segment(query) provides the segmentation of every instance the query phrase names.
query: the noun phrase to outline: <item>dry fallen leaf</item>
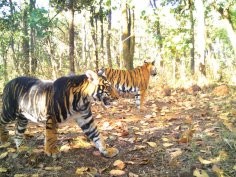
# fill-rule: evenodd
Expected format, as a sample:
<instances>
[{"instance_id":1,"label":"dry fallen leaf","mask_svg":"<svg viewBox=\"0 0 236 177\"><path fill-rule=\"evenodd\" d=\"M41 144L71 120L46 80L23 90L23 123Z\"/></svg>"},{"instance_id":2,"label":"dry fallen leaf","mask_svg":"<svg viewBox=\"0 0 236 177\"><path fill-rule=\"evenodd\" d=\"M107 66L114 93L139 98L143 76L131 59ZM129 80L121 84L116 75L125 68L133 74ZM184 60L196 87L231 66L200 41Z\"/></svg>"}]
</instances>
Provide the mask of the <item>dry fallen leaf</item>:
<instances>
[{"instance_id":1,"label":"dry fallen leaf","mask_svg":"<svg viewBox=\"0 0 236 177\"><path fill-rule=\"evenodd\" d=\"M189 130L185 130L182 134L179 140L179 142L183 143L187 143L191 141L193 134L195 131L194 129L187 129Z\"/></svg>"},{"instance_id":2,"label":"dry fallen leaf","mask_svg":"<svg viewBox=\"0 0 236 177\"><path fill-rule=\"evenodd\" d=\"M7 168L0 167L0 173L2 173L7 172Z\"/></svg>"},{"instance_id":3,"label":"dry fallen leaf","mask_svg":"<svg viewBox=\"0 0 236 177\"><path fill-rule=\"evenodd\" d=\"M160 114L161 116L165 116L165 112L163 110Z\"/></svg>"},{"instance_id":4,"label":"dry fallen leaf","mask_svg":"<svg viewBox=\"0 0 236 177\"><path fill-rule=\"evenodd\" d=\"M7 150L9 153L13 153L17 151L16 150L15 148L7 148Z\"/></svg>"},{"instance_id":5,"label":"dry fallen leaf","mask_svg":"<svg viewBox=\"0 0 236 177\"><path fill-rule=\"evenodd\" d=\"M236 165L234 165L233 169L236 170Z\"/></svg>"},{"instance_id":6,"label":"dry fallen leaf","mask_svg":"<svg viewBox=\"0 0 236 177\"><path fill-rule=\"evenodd\" d=\"M149 119L153 117L153 115L149 114L148 114L144 116L144 118Z\"/></svg>"},{"instance_id":7,"label":"dry fallen leaf","mask_svg":"<svg viewBox=\"0 0 236 177\"><path fill-rule=\"evenodd\" d=\"M0 147L0 149L3 148L9 147L10 146L10 142L9 142L2 144Z\"/></svg>"},{"instance_id":8,"label":"dry fallen leaf","mask_svg":"<svg viewBox=\"0 0 236 177\"><path fill-rule=\"evenodd\" d=\"M60 166L54 166L50 167L45 167L45 170L52 171L57 171L62 169L62 167Z\"/></svg>"},{"instance_id":9,"label":"dry fallen leaf","mask_svg":"<svg viewBox=\"0 0 236 177\"><path fill-rule=\"evenodd\" d=\"M224 173L223 170L221 170L218 166L214 165L213 164L212 171L214 171L217 175L219 177L224 177Z\"/></svg>"},{"instance_id":10,"label":"dry fallen leaf","mask_svg":"<svg viewBox=\"0 0 236 177\"><path fill-rule=\"evenodd\" d=\"M170 154L171 159L174 159L181 155L183 153L181 149L179 148L173 148L165 150Z\"/></svg>"},{"instance_id":11,"label":"dry fallen leaf","mask_svg":"<svg viewBox=\"0 0 236 177\"><path fill-rule=\"evenodd\" d=\"M30 147L23 145L21 146L17 149L19 153L20 152L29 151L30 149Z\"/></svg>"},{"instance_id":12,"label":"dry fallen leaf","mask_svg":"<svg viewBox=\"0 0 236 177\"><path fill-rule=\"evenodd\" d=\"M98 119L103 117L101 116L103 115L99 114L94 118Z\"/></svg>"},{"instance_id":13,"label":"dry fallen leaf","mask_svg":"<svg viewBox=\"0 0 236 177\"><path fill-rule=\"evenodd\" d=\"M220 155L214 158L212 158L208 160L206 160L199 156L198 158L201 163L207 165L212 163L216 163L222 161L224 161L227 157L228 156L226 152L224 151L220 151L219 154Z\"/></svg>"},{"instance_id":14,"label":"dry fallen leaf","mask_svg":"<svg viewBox=\"0 0 236 177\"><path fill-rule=\"evenodd\" d=\"M0 159L4 159L8 154L8 152L3 152L5 153L0 154Z\"/></svg>"},{"instance_id":15,"label":"dry fallen leaf","mask_svg":"<svg viewBox=\"0 0 236 177\"><path fill-rule=\"evenodd\" d=\"M83 137L85 136L80 136L74 139L73 140L71 144L70 145L74 148L86 148L87 149L92 147L92 144L91 143L87 141L88 140Z\"/></svg>"},{"instance_id":16,"label":"dry fallen leaf","mask_svg":"<svg viewBox=\"0 0 236 177\"><path fill-rule=\"evenodd\" d=\"M121 176L125 174L125 171L119 170L111 170L110 173L110 175L115 176Z\"/></svg>"},{"instance_id":17,"label":"dry fallen leaf","mask_svg":"<svg viewBox=\"0 0 236 177\"><path fill-rule=\"evenodd\" d=\"M88 167L81 167L76 169L76 174L79 175L83 175L85 171L86 172L88 169Z\"/></svg>"},{"instance_id":18,"label":"dry fallen leaf","mask_svg":"<svg viewBox=\"0 0 236 177\"><path fill-rule=\"evenodd\" d=\"M188 115L188 117L187 115L184 121L184 123L189 124L191 125L192 123L192 118L193 116L192 115Z\"/></svg>"},{"instance_id":19,"label":"dry fallen leaf","mask_svg":"<svg viewBox=\"0 0 236 177\"><path fill-rule=\"evenodd\" d=\"M236 128L233 123L232 123L227 120L226 119L223 123L230 131L235 133L236 132Z\"/></svg>"},{"instance_id":20,"label":"dry fallen leaf","mask_svg":"<svg viewBox=\"0 0 236 177\"><path fill-rule=\"evenodd\" d=\"M210 160L206 160L199 156L198 158L201 163L205 165L211 164L213 162Z\"/></svg>"},{"instance_id":21,"label":"dry fallen leaf","mask_svg":"<svg viewBox=\"0 0 236 177\"><path fill-rule=\"evenodd\" d=\"M65 144L60 147L60 151L67 152L70 150L70 145L69 144Z\"/></svg>"},{"instance_id":22,"label":"dry fallen leaf","mask_svg":"<svg viewBox=\"0 0 236 177\"><path fill-rule=\"evenodd\" d=\"M169 139L165 137L164 138L163 136L162 141L166 142L170 140Z\"/></svg>"},{"instance_id":23,"label":"dry fallen leaf","mask_svg":"<svg viewBox=\"0 0 236 177\"><path fill-rule=\"evenodd\" d=\"M148 146L142 145L135 145L133 149L131 150L133 151L143 149L144 149Z\"/></svg>"},{"instance_id":24,"label":"dry fallen leaf","mask_svg":"<svg viewBox=\"0 0 236 177\"><path fill-rule=\"evenodd\" d=\"M198 177L209 177L209 176L206 171L199 169L195 169L193 173L193 176Z\"/></svg>"},{"instance_id":25,"label":"dry fallen leaf","mask_svg":"<svg viewBox=\"0 0 236 177\"><path fill-rule=\"evenodd\" d=\"M164 148L165 147L169 147L175 145L171 143L163 143Z\"/></svg>"},{"instance_id":26,"label":"dry fallen leaf","mask_svg":"<svg viewBox=\"0 0 236 177\"><path fill-rule=\"evenodd\" d=\"M158 146L157 145L155 142L147 142L148 145L154 148Z\"/></svg>"},{"instance_id":27,"label":"dry fallen leaf","mask_svg":"<svg viewBox=\"0 0 236 177\"><path fill-rule=\"evenodd\" d=\"M136 162L130 161L125 161L126 164L134 165L135 163Z\"/></svg>"},{"instance_id":28,"label":"dry fallen leaf","mask_svg":"<svg viewBox=\"0 0 236 177\"><path fill-rule=\"evenodd\" d=\"M97 176L97 174L98 170L96 168L92 167L80 167L82 168L77 168L76 173L77 175L88 176Z\"/></svg>"},{"instance_id":29,"label":"dry fallen leaf","mask_svg":"<svg viewBox=\"0 0 236 177\"><path fill-rule=\"evenodd\" d=\"M140 176L131 172L129 172L128 177L138 177Z\"/></svg>"},{"instance_id":30,"label":"dry fallen leaf","mask_svg":"<svg viewBox=\"0 0 236 177\"><path fill-rule=\"evenodd\" d=\"M14 177L39 177L39 174L15 174Z\"/></svg>"},{"instance_id":31,"label":"dry fallen leaf","mask_svg":"<svg viewBox=\"0 0 236 177\"><path fill-rule=\"evenodd\" d=\"M120 160L116 160L113 164L113 166L117 167L119 170L123 170L125 167L125 163L124 162Z\"/></svg>"},{"instance_id":32,"label":"dry fallen leaf","mask_svg":"<svg viewBox=\"0 0 236 177\"><path fill-rule=\"evenodd\" d=\"M110 125L110 123L106 121L107 122L104 122L101 128L103 130L112 130L113 129Z\"/></svg>"}]
</instances>

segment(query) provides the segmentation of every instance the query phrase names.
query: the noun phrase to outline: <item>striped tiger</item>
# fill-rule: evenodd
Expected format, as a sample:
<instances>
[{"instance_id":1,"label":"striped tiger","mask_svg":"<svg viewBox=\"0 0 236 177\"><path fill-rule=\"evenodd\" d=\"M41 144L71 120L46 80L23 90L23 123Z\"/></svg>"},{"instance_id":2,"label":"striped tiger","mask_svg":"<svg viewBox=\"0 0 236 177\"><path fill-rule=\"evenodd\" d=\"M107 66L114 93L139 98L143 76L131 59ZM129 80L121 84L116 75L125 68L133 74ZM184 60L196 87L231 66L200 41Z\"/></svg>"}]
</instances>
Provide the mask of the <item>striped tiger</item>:
<instances>
[{"instance_id":1,"label":"striped tiger","mask_svg":"<svg viewBox=\"0 0 236 177\"><path fill-rule=\"evenodd\" d=\"M154 65L156 61L150 62L148 62L144 61L144 64L132 70L123 70L108 68L103 68L98 71L98 75L102 75L105 76L118 91L124 93L133 93L135 96L135 100L136 106L140 109L142 109L144 101L146 91L148 87L150 76L150 75L154 76L157 74L156 69Z\"/></svg>"},{"instance_id":2,"label":"striped tiger","mask_svg":"<svg viewBox=\"0 0 236 177\"><path fill-rule=\"evenodd\" d=\"M77 76L76 75L72 76L62 77L54 81L44 81L31 77L19 77L14 79L7 83L3 91L3 105L0 120L0 139L2 143L7 142L9 135L6 125L12 121L16 120L15 137L16 148L19 148L23 141L23 135L26 129L29 120L36 122L46 122L44 149L46 154L55 158L61 155L57 146L57 132L58 124L71 118L75 119L77 123L83 131L94 143L101 153L106 157L112 157L118 154L118 149L111 147L112 148L107 147L100 133L99 132L92 116L91 107L91 103L92 99L101 101L105 105L109 105L111 98L115 98L117 96L117 92L103 76L98 76L95 72L88 70L85 74Z\"/></svg>"}]
</instances>

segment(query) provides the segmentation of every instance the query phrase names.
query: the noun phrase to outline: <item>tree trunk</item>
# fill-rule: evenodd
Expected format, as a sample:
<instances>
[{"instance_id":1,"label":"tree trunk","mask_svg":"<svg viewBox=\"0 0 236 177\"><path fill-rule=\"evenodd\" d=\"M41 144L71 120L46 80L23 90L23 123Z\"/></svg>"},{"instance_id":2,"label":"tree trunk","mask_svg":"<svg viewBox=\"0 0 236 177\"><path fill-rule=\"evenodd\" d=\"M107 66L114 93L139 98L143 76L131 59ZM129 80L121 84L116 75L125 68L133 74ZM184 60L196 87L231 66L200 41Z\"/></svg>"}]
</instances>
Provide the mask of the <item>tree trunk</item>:
<instances>
[{"instance_id":1,"label":"tree trunk","mask_svg":"<svg viewBox=\"0 0 236 177\"><path fill-rule=\"evenodd\" d=\"M71 17L69 27L69 59L70 65L69 67L70 73L75 73L75 64L74 59L75 61L74 56L75 56L74 53L74 47L75 49L74 40L74 4L73 0L69 0L69 7L71 15Z\"/></svg>"},{"instance_id":2,"label":"tree trunk","mask_svg":"<svg viewBox=\"0 0 236 177\"><path fill-rule=\"evenodd\" d=\"M87 44L87 37L88 33L87 35L86 22L86 13L83 13L83 16L81 22L82 31L81 29L82 36L81 34L82 38L82 42L81 40L82 44L82 61L84 61L80 63L84 63L87 68L88 66L88 64L87 59L88 61L87 52L88 49Z\"/></svg>"},{"instance_id":3,"label":"tree trunk","mask_svg":"<svg viewBox=\"0 0 236 177\"><path fill-rule=\"evenodd\" d=\"M236 55L236 30L233 24L233 18L231 13L230 15L230 5L232 4L228 4L226 7L222 8L221 6L217 7L216 4L213 4L216 10L219 12L223 19L224 26L228 34L229 38L229 39L234 50L234 54Z\"/></svg>"},{"instance_id":4,"label":"tree trunk","mask_svg":"<svg viewBox=\"0 0 236 177\"><path fill-rule=\"evenodd\" d=\"M155 11L153 11L156 17L157 17L155 23L156 23L155 27L156 25L156 34L158 37L158 48L157 46L159 54L158 55L160 56L158 62L159 60L159 66L163 67L164 63L163 59L164 57L162 56L163 44L163 39L161 31L161 27L159 14L157 13L158 11L156 3L156 0L150 0L150 3L151 5L154 10Z\"/></svg>"},{"instance_id":5,"label":"tree trunk","mask_svg":"<svg viewBox=\"0 0 236 177\"><path fill-rule=\"evenodd\" d=\"M0 47L0 52L3 63L3 71L4 85L5 85L8 80L7 64L7 56L6 58L7 54L7 51L6 46L2 41Z\"/></svg>"},{"instance_id":6,"label":"tree trunk","mask_svg":"<svg viewBox=\"0 0 236 177\"><path fill-rule=\"evenodd\" d=\"M133 65L134 47L135 43L134 28L134 13L132 9L132 12L130 8L129 8L127 3L126 0L122 0L122 34L121 38L122 42L122 58L124 65L125 68L129 70L132 69L133 69Z\"/></svg>"},{"instance_id":7,"label":"tree trunk","mask_svg":"<svg viewBox=\"0 0 236 177\"><path fill-rule=\"evenodd\" d=\"M196 62L195 69L197 76L201 77L206 74L205 73L203 69L202 71L202 66L205 66L205 21L204 12L205 14L203 0L197 0L199 1L195 1L194 5L195 5L196 14L197 16L195 18L195 48L196 58L194 59L198 59L194 62Z\"/></svg>"},{"instance_id":8,"label":"tree trunk","mask_svg":"<svg viewBox=\"0 0 236 177\"><path fill-rule=\"evenodd\" d=\"M233 28L228 19L223 19L223 23L225 24L224 26L228 34L229 38L230 41L234 51L234 55L236 56L236 33L233 29Z\"/></svg>"},{"instance_id":9,"label":"tree trunk","mask_svg":"<svg viewBox=\"0 0 236 177\"><path fill-rule=\"evenodd\" d=\"M100 0L99 5L100 5L99 8L99 12L100 28L101 36L100 41L101 39L100 54L100 58L102 59L102 63L103 67L105 63L104 59L105 57L104 50L104 30L103 15L103 11L102 4L103 0Z\"/></svg>"},{"instance_id":10,"label":"tree trunk","mask_svg":"<svg viewBox=\"0 0 236 177\"><path fill-rule=\"evenodd\" d=\"M53 79L56 79L57 77L57 64L55 60L55 54L53 46L53 41L52 43L51 39L49 35L47 38L47 45L48 43L47 48L50 58L50 65L52 69L52 73Z\"/></svg>"},{"instance_id":11,"label":"tree trunk","mask_svg":"<svg viewBox=\"0 0 236 177\"><path fill-rule=\"evenodd\" d=\"M91 33L92 33L92 37L95 51L95 66L96 64L95 69L98 70L99 70L99 64L98 55L98 51L97 36L97 18L95 16L94 7L91 7L91 14L92 14L90 19L90 23L92 28Z\"/></svg>"},{"instance_id":12,"label":"tree trunk","mask_svg":"<svg viewBox=\"0 0 236 177\"><path fill-rule=\"evenodd\" d=\"M191 40L192 48L190 50L191 61L190 62L190 69L193 76L195 72L195 56L194 52L195 50L195 45L194 40L195 42L194 33L194 17L193 15L194 5L192 0L187 1L189 2L190 12L190 19L191 27L190 32Z\"/></svg>"},{"instance_id":13,"label":"tree trunk","mask_svg":"<svg viewBox=\"0 0 236 177\"><path fill-rule=\"evenodd\" d=\"M111 9L109 9L108 14L108 28L106 40L107 55L107 59L109 67L112 67L111 51L110 45L111 35Z\"/></svg>"},{"instance_id":14,"label":"tree trunk","mask_svg":"<svg viewBox=\"0 0 236 177\"><path fill-rule=\"evenodd\" d=\"M27 19L28 15L27 6L26 2L24 2L23 13L23 17L22 22L23 20L23 34L24 34L22 42L23 55L22 66L23 72L25 75L29 75L30 74L29 70L30 64L29 66L30 61L29 56L29 43L28 28L28 24Z\"/></svg>"},{"instance_id":15,"label":"tree trunk","mask_svg":"<svg viewBox=\"0 0 236 177\"><path fill-rule=\"evenodd\" d=\"M17 73L19 73L19 62L16 56L15 50L14 46L15 48L14 33L15 29L14 24L14 10L15 12L14 6L12 2L12 0L9 0L10 8L11 18L10 16L11 31L10 40L10 44L12 52L12 57L14 62L14 66L16 70Z\"/></svg>"},{"instance_id":16,"label":"tree trunk","mask_svg":"<svg viewBox=\"0 0 236 177\"><path fill-rule=\"evenodd\" d=\"M31 46L30 51L31 57L31 61L30 65L31 63L30 69L31 67L30 72L33 76L34 75L37 67L37 58L35 56L35 31L34 27L31 26L30 29L30 42ZM30 13L32 13L32 12L35 8L35 6L36 0L30 0Z\"/></svg>"}]
</instances>

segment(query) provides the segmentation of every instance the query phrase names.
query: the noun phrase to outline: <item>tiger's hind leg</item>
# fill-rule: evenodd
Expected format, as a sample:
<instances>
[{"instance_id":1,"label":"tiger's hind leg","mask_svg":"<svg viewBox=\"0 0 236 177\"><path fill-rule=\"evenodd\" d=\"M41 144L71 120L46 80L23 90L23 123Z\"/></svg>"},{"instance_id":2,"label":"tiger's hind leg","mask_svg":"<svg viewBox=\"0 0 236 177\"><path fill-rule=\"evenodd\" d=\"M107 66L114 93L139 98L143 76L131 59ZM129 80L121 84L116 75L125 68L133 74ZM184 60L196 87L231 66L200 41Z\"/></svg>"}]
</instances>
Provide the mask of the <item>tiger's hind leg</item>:
<instances>
[{"instance_id":1,"label":"tiger's hind leg","mask_svg":"<svg viewBox=\"0 0 236 177\"><path fill-rule=\"evenodd\" d=\"M4 100L3 99L3 104L2 111L0 119L0 139L1 143L4 143L8 141L9 137L9 132L6 127L7 127L7 123L8 125L11 121L15 120L16 116L15 117L14 109L11 109L3 105L5 105Z\"/></svg>"},{"instance_id":2,"label":"tiger's hind leg","mask_svg":"<svg viewBox=\"0 0 236 177\"><path fill-rule=\"evenodd\" d=\"M147 90L140 90L142 91L138 91L136 95L135 93L135 101L136 105L139 110L143 110L144 108L144 102L146 91Z\"/></svg>"},{"instance_id":3,"label":"tiger's hind leg","mask_svg":"<svg viewBox=\"0 0 236 177\"><path fill-rule=\"evenodd\" d=\"M20 149L18 148L22 145L24 138L24 134L27 127L28 121L29 120L22 115L18 115L20 116L17 116L17 119L15 131L15 135L14 139L17 149Z\"/></svg>"},{"instance_id":4,"label":"tiger's hind leg","mask_svg":"<svg viewBox=\"0 0 236 177\"><path fill-rule=\"evenodd\" d=\"M1 143L4 143L8 141L9 137L9 133L7 129L6 128L6 127L9 122L7 120L6 121L2 115L0 118L0 139Z\"/></svg>"},{"instance_id":5,"label":"tiger's hind leg","mask_svg":"<svg viewBox=\"0 0 236 177\"><path fill-rule=\"evenodd\" d=\"M119 152L119 151L117 148L111 147L112 148L106 147L105 140L104 142L103 138L99 132L96 125L95 126L94 120L92 116L91 110L88 107L89 111L88 113L84 113L87 111L84 111L82 112L80 117L78 117L76 121L83 131L88 137L90 139L93 141L97 149L106 157L112 157L116 156Z\"/></svg>"},{"instance_id":6,"label":"tiger's hind leg","mask_svg":"<svg viewBox=\"0 0 236 177\"><path fill-rule=\"evenodd\" d=\"M141 90L140 95L141 96L140 101L140 110L144 110L144 103L146 94L146 90Z\"/></svg>"},{"instance_id":7,"label":"tiger's hind leg","mask_svg":"<svg viewBox=\"0 0 236 177\"><path fill-rule=\"evenodd\" d=\"M57 146L57 128L58 128L56 120L52 117L49 117L46 122L45 139L45 143L44 148L45 152L48 156L52 156L54 158L58 157L59 156L60 156L59 150Z\"/></svg>"},{"instance_id":8,"label":"tiger's hind leg","mask_svg":"<svg viewBox=\"0 0 236 177\"><path fill-rule=\"evenodd\" d=\"M137 108L140 109L140 91L138 91L135 95L135 103Z\"/></svg>"}]
</instances>

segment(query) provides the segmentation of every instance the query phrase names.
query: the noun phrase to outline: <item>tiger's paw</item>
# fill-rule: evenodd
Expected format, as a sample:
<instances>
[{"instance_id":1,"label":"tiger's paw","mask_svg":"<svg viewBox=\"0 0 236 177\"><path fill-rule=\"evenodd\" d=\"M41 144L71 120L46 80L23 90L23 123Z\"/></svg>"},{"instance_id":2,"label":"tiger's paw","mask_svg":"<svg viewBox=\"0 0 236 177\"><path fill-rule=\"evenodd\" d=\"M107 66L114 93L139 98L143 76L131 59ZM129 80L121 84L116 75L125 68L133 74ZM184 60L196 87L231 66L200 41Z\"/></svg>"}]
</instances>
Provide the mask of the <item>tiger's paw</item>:
<instances>
[{"instance_id":1,"label":"tiger's paw","mask_svg":"<svg viewBox=\"0 0 236 177\"><path fill-rule=\"evenodd\" d=\"M0 136L0 140L2 144L6 143L8 141L9 137L9 135L7 134L3 134L1 135Z\"/></svg>"},{"instance_id":2,"label":"tiger's paw","mask_svg":"<svg viewBox=\"0 0 236 177\"><path fill-rule=\"evenodd\" d=\"M116 156L119 152L119 150L118 149L113 147L114 148L107 148L105 152L102 154L106 157L110 157L109 158Z\"/></svg>"},{"instance_id":3,"label":"tiger's paw","mask_svg":"<svg viewBox=\"0 0 236 177\"><path fill-rule=\"evenodd\" d=\"M53 147L55 148L45 148L45 152L49 157L53 157L54 159L57 158L61 156L61 154L58 147Z\"/></svg>"}]
</instances>

